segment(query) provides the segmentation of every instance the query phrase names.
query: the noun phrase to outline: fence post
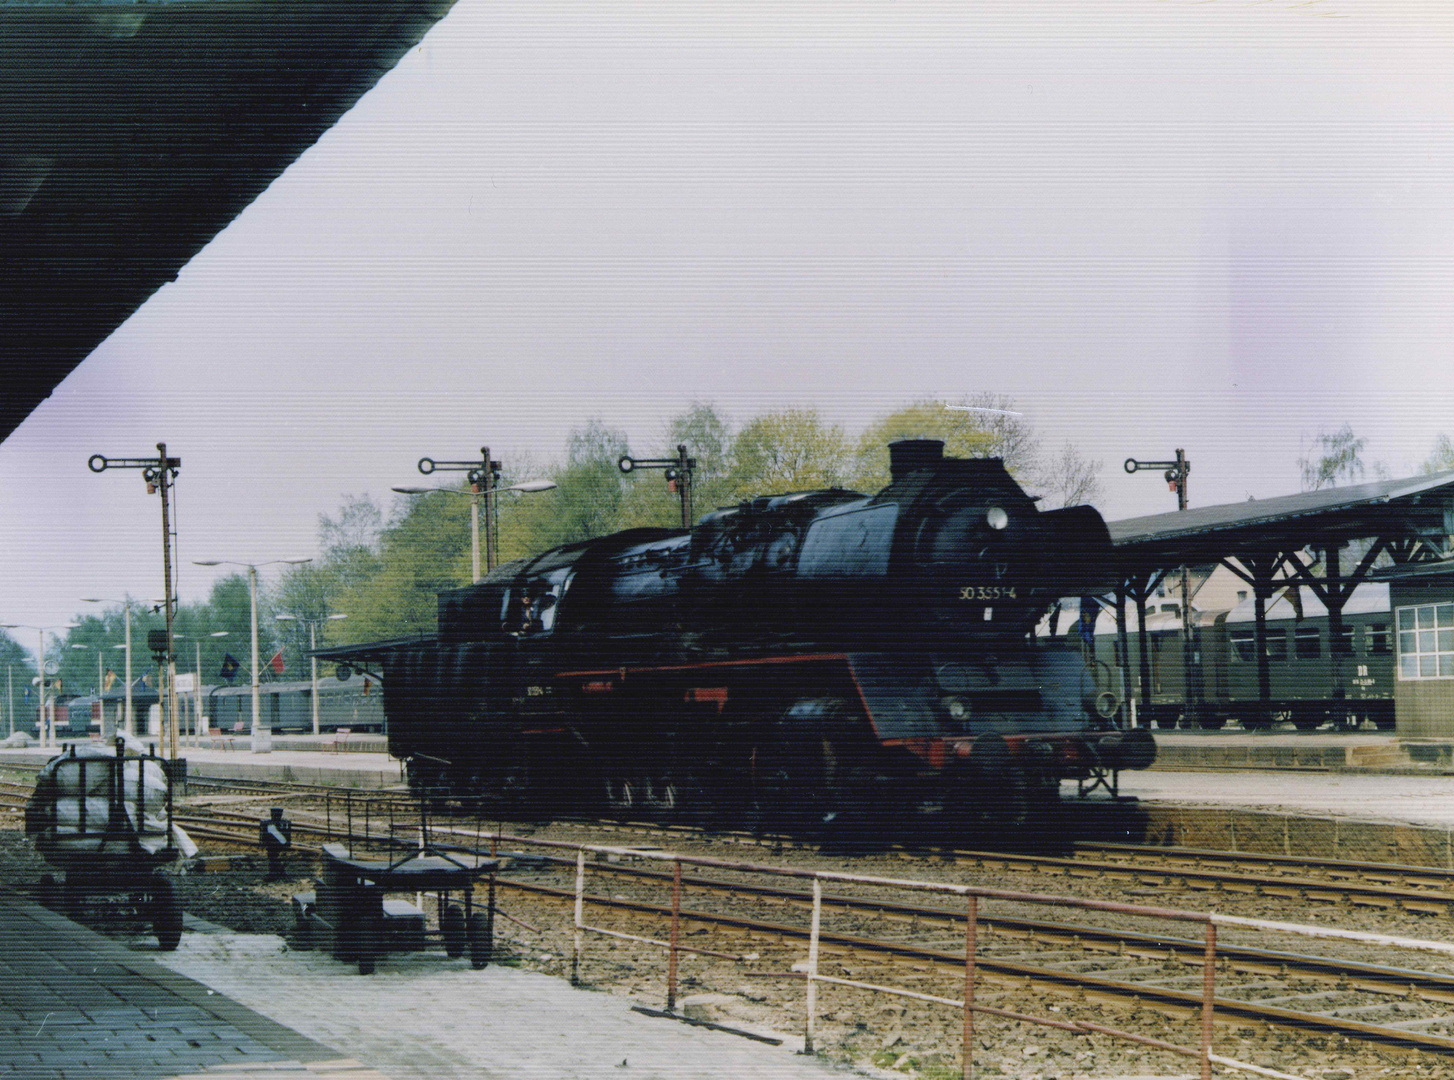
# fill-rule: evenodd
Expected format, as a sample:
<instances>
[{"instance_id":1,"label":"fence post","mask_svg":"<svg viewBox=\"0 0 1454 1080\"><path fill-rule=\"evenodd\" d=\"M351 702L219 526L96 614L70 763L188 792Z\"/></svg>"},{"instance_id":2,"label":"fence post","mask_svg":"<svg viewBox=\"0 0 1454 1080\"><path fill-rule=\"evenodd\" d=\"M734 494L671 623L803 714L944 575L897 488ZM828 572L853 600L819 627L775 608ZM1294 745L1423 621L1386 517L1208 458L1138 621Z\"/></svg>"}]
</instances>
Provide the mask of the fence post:
<instances>
[{"instance_id":1,"label":"fence post","mask_svg":"<svg viewBox=\"0 0 1454 1080\"><path fill-rule=\"evenodd\" d=\"M1204 975L1201 1044L1201 1080L1211 1080L1211 1046L1213 1031L1215 984L1216 932L1216 923L1208 921L1206 928L1206 942L1204 960Z\"/></svg>"},{"instance_id":2,"label":"fence post","mask_svg":"<svg viewBox=\"0 0 1454 1080\"><path fill-rule=\"evenodd\" d=\"M682 876L682 861L678 857L674 862L669 950L668 984L666 1010L671 1013L675 1010L678 976L679 952L678 953L680 919Z\"/></svg>"},{"instance_id":3,"label":"fence post","mask_svg":"<svg viewBox=\"0 0 1454 1080\"><path fill-rule=\"evenodd\" d=\"M973 1019L974 985L976 964L977 897L970 894L967 898L964 1006L963 1029L962 1070L963 1080L972 1080L973 1066L973 1042L974 1024Z\"/></svg>"},{"instance_id":4,"label":"fence post","mask_svg":"<svg viewBox=\"0 0 1454 1080\"><path fill-rule=\"evenodd\" d=\"M804 1054L813 1054L816 1023L816 1004L822 893L821 879L815 875L813 879L813 901L809 949L806 996L806 1020Z\"/></svg>"},{"instance_id":5,"label":"fence post","mask_svg":"<svg viewBox=\"0 0 1454 1080\"><path fill-rule=\"evenodd\" d=\"M586 852L582 846L578 851L574 913L574 940L570 982L572 986L579 986L579 970L584 941L583 926L583 905Z\"/></svg>"}]
</instances>

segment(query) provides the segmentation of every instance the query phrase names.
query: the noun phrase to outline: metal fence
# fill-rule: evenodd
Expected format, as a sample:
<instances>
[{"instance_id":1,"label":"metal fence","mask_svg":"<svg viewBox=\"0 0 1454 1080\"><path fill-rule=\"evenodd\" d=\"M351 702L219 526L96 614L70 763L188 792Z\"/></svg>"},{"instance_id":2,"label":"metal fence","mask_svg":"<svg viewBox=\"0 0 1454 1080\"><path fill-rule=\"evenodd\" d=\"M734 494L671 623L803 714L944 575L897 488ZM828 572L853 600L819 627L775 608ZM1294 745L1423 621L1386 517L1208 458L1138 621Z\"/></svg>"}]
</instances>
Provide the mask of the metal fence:
<instances>
[{"instance_id":1,"label":"metal fence","mask_svg":"<svg viewBox=\"0 0 1454 1080\"><path fill-rule=\"evenodd\" d=\"M575 882L571 981L578 983L589 934L660 948L666 952L665 992L666 1014L676 1014L680 958L685 953L745 962L751 957L685 945L681 942L683 866L709 868L752 877L804 880L811 883L812 901L806 964L787 972L752 972L759 977L800 979L805 982L803 1052L814 1053L819 1021L819 986L837 986L910 999L962 1012L962 1074L968 1080L973 1074L974 1022L979 1014L1085 1035L1102 1034L1199 1061L1202 1080L1210 1080L1212 1064L1278 1080L1302 1080L1286 1073L1215 1054L1212 1050L1216 1002L1217 928L1236 927L1454 955L1454 945L1320 927L1048 894L1030 893L959 884L764 865L632 847L584 844L484 831L479 826L472 830L436 829L436 833L453 834L476 850L498 856L502 846L533 848L575 853ZM977 932L983 900L1095 912L1200 926L1204 935L1199 1043L1195 1046L1184 1046L1087 1020L1020 1013L975 1001ZM819 970L824 882L959 898L963 903L965 957L962 996L954 998L834 976ZM640 937L586 921L588 857L611 861L634 860L671 866L669 930L665 938ZM355 822L388 819L389 813L371 813L352 799L346 816L350 838ZM401 826L403 836L419 825Z\"/></svg>"}]
</instances>

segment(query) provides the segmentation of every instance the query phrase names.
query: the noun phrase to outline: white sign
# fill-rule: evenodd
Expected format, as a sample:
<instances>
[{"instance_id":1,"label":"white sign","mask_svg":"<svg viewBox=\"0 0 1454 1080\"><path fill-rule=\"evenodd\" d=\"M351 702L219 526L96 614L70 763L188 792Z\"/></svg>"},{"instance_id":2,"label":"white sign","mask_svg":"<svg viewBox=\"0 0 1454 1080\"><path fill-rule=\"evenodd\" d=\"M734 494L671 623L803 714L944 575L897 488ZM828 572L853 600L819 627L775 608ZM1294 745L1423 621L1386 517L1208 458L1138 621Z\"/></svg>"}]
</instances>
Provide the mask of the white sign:
<instances>
[{"instance_id":1,"label":"white sign","mask_svg":"<svg viewBox=\"0 0 1454 1080\"><path fill-rule=\"evenodd\" d=\"M174 681L174 687L177 693L190 693L194 691L196 678L195 673L176 674Z\"/></svg>"}]
</instances>

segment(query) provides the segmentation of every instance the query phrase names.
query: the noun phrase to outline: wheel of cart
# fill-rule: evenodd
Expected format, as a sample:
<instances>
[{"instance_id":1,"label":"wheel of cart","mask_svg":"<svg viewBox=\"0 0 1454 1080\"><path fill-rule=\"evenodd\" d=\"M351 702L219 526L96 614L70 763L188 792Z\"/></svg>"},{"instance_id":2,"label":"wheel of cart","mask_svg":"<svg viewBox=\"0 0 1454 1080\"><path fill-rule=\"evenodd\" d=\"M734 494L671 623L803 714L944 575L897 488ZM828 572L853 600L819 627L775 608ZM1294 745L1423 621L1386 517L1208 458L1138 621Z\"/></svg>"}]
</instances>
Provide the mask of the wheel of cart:
<instances>
[{"instance_id":1,"label":"wheel of cart","mask_svg":"<svg viewBox=\"0 0 1454 1080\"><path fill-rule=\"evenodd\" d=\"M478 970L486 967L492 958L493 946L493 910L473 912L469 918L468 927L468 942L472 969Z\"/></svg>"},{"instance_id":2,"label":"wheel of cart","mask_svg":"<svg viewBox=\"0 0 1454 1080\"><path fill-rule=\"evenodd\" d=\"M150 924L163 950L176 949L183 929L183 911L173 880L161 868L196 849L172 821L171 772L167 762L121 737L111 748L93 744L73 745L43 767L26 809L25 826L46 862L64 875L59 883L47 873L37 889L43 903L59 907L72 918L84 918L90 897L122 898L133 914Z\"/></svg>"},{"instance_id":3,"label":"wheel of cart","mask_svg":"<svg viewBox=\"0 0 1454 1080\"><path fill-rule=\"evenodd\" d=\"M433 937L441 941L447 956L458 959L468 951L473 968L482 968L489 962L493 944L493 909L477 910L472 903L475 880L498 869L502 860L426 847L389 861L353 858L342 844L325 844L322 850L323 864L317 890L293 896L295 919L300 925L298 937L327 950L340 961L357 963L360 974L372 974L380 958L387 953L423 949ZM392 894L432 894L437 896L439 931L428 932L424 910Z\"/></svg>"}]
</instances>

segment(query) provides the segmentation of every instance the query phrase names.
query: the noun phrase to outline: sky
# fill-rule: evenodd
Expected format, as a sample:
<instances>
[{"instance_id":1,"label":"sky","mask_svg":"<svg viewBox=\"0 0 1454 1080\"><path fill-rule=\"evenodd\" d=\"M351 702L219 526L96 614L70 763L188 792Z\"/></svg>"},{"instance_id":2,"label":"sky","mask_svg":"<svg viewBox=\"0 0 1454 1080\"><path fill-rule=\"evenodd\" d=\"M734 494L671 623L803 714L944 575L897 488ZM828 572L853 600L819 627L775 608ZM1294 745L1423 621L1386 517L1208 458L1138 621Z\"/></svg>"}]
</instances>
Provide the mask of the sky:
<instances>
[{"instance_id":1,"label":"sky","mask_svg":"<svg viewBox=\"0 0 1454 1080\"><path fill-rule=\"evenodd\" d=\"M175 491L179 594L202 601L220 574L192 560L261 562L316 553L318 517L359 493L390 506L392 485L419 484L418 458L472 459L485 444L508 463L559 459L570 431L593 416L626 432L637 456L661 454L665 421L700 400L741 421L773 408L812 407L854 435L898 405L988 392L1011 397L1050 450L1069 440L1102 465L1099 509L1110 520L1176 509L1160 474L1125 474L1122 461L1188 455L1193 507L1294 493L1312 439L1348 423L1392 476L1414 475L1454 416L1454 6L1410 0L823 0L461 0L416 50L95 352L0 447L0 622L58 627L88 609L80 597L157 597L162 587L160 506L135 471L89 472L89 456L147 457L162 440L182 464Z\"/></svg>"}]
</instances>

